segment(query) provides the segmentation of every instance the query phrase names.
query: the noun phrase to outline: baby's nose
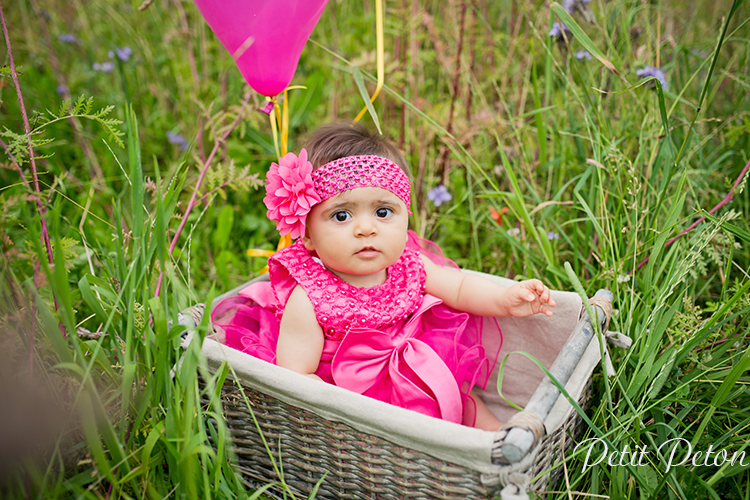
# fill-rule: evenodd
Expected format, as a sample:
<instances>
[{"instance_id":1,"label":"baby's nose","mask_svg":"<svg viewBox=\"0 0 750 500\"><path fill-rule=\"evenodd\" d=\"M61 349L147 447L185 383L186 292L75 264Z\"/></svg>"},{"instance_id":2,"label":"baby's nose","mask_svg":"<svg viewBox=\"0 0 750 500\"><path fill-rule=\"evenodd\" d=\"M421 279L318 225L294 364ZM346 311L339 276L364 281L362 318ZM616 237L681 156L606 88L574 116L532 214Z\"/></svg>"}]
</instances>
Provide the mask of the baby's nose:
<instances>
[{"instance_id":1,"label":"baby's nose","mask_svg":"<svg viewBox=\"0 0 750 500\"><path fill-rule=\"evenodd\" d=\"M357 221L357 225L355 227L355 231L357 235L361 235L368 236L377 233L377 227L371 217L362 217Z\"/></svg>"}]
</instances>

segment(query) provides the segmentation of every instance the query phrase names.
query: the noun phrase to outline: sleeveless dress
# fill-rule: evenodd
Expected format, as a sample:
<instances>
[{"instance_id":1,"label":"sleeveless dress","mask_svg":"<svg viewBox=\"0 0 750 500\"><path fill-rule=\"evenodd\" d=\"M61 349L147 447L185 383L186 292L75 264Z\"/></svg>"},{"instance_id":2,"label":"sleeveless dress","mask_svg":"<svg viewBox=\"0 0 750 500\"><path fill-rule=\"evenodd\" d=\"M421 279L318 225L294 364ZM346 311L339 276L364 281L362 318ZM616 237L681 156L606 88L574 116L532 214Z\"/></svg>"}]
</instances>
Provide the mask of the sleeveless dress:
<instances>
[{"instance_id":1,"label":"sleeveless dress","mask_svg":"<svg viewBox=\"0 0 750 500\"><path fill-rule=\"evenodd\" d=\"M239 295L225 299L213 309L212 322L224 330L226 345L275 364L280 321L287 301L297 284L307 293L324 334L324 348L316 374L327 382L379 400L460 424L469 391L476 384L484 389L497 357L497 352L487 356L482 345L483 318L450 308L437 298L425 293L425 268L418 254L424 254L438 265L455 264L443 257L438 247L409 231L409 240L403 254L387 271L387 278L383 284L369 288L354 287L333 274L298 241L269 258L270 282L256 282L241 290ZM501 335L496 322L490 321L492 331L485 334Z\"/></svg>"}]
</instances>

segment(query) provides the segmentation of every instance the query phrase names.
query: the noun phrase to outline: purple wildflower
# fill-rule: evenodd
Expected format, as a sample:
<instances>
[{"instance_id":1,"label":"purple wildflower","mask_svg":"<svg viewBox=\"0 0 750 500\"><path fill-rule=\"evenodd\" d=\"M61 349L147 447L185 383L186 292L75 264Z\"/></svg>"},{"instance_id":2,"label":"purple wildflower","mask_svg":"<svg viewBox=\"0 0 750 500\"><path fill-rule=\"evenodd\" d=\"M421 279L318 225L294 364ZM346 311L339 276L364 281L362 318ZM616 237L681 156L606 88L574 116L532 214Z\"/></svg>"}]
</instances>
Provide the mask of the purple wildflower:
<instances>
[{"instance_id":1,"label":"purple wildflower","mask_svg":"<svg viewBox=\"0 0 750 500\"><path fill-rule=\"evenodd\" d=\"M565 0L563 3L563 9L569 13L572 13L578 8L582 10L587 9L589 6L590 0Z\"/></svg>"},{"instance_id":2,"label":"purple wildflower","mask_svg":"<svg viewBox=\"0 0 750 500\"><path fill-rule=\"evenodd\" d=\"M69 90L67 86L63 85L58 85L56 89L56 90L59 95L63 95L67 93L68 93Z\"/></svg>"},{"instance_id":3,"label":"purple wildflower","mask_svg":"<svg viewBox=\"0 0 750 500\"><path fill-rule=\"evenodd\" d=\"M554 240L560 239L560 235L557 233L553 231L549 231L547 234L547 239L551 241Z\"/></svg>"},{"instance_id":4,"label":"purple wildflower","mask_svg":"<svg viewBox=\"0 0 750 500\"><path fill-rule=\"evenodd\" d=\"M562 36L563 31L570 32L570 29L563 23L554 22L552 29L549 32L549 36L557 38L563 37Z\"/></svg>"},{"instance_id":5,"label":"purple wildflower","mask_svg":"<svg viewBox=\"0 0 750 500\"><path fill-rule=\"evenodd\" d=\"M78 38L74 35L69 33L65 33L58 36L58 41L65 43L78 43Z\"/></svg>"},{"instance_id":6,"label":"purple wildflower","mask_svg":"<svg viewBox=\"0 0 750 500\"><path fill-rule=\"evenodd\" d=\"M179 145L180 149L184 151L188 148L188 141L182 135L177 132L171 131L167 131L166 135L169 143Z\"/></svg>"},{"instance_id":7,"label":"purple wildflower","mask_svg":"<svg viewBox=\"0 0 750 500\"><path fill-rule=\"evenodd\" d=\"M427 195L428 199L432 201L436 207L441 205L446 202L452 200L452 195L450 194L445 186L441 184L432 189L428 191Z\"/></svg>"},{"instance_id":8,"label":"purple wildflower","mask_svg":"<svg viewBox=\"0 0 750 500\"><path fill-rule=\"evenodd\" d=\"M129 59L132 54L132 49L128 46L116 49L116 53L118 58L122 61L124 62L129 60Z\"/></svg>"},{"instance_id":9,"label":"purple wildflower","mask_svg":"<svg viewBox=\"0 0 750 500\"><path fill-rule=\"evenodd\" d=\"M109 53L107 54L109 59L114 59L114 51L111 50L107 52Z\"/></svg>"},{"instance_id":10,"label":"purple wildflower","mask_svg":"<svg viewBox=\"0 0 750 500\"><path fill-rule=\"evenodd\" d=\"M574 57L579 60L592 60L592 56L588 51L582 50L580 51L575 52Z\"/></svg>"},{"instance_id":11,"label":"purple wildflower","mask_svg":"<svg viewBox=\"0 0 750 500\"><path fill-rule=\"evenodd\" d=\"M637 76L642 78L649 77L653 77L659 81L663 89L668 89L668 83L664 73L661 69L649 66L643 68L636 71Z\"/></svg>"},{"instance_id":12,"label":"purple wildflower","mask_svg":"<svg viewBox=\"0 0 750 500\"><path fill-rule=\"evenodd\" d=\"M593 12L590 5L590 0L564 0L563 5L564 10L570 14L575 16L579 15L589 22L593 22L594 20Z\"/></svg>"},{"instance_id":13,"label":"purple wildflower","mask_svg":"<svg viewBox=\"0 0 750 500\"><path fill-rule=\"evenodd\" d=\"M114 65L111 61L107 61L102 63L95 62L97 63L93 63L93 69L97 71L101 71L105 73L109 73L113 71L114 69Z\"/></svg>"},{"instance_id":14,"label":"purple wildflower","mask_svg":"<svg viewBox=\"0 0 750 500\"><path fill-rule=\"evenodd\" d=\"M712 55L710 53L704 50L696 51L698 50L688 50L689 53L693 55L699 59L705 59L710 55Z\"/></svg>"}]
</instances>

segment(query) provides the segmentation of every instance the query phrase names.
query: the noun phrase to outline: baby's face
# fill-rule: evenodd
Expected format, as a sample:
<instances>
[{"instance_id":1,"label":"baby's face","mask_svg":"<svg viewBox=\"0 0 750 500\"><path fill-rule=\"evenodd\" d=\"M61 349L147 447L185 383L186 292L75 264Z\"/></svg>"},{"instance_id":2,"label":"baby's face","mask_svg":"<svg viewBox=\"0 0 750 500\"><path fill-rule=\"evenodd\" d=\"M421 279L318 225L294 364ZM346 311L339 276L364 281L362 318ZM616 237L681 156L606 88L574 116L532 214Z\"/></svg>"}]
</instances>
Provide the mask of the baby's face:
<instances>
[{"instance_id":1,"label":"baby's face","mask_svg":"<svg viewBox=\"0 0 750 500\"><path fill-rule=\"evenodd\" d=\"M335 274L348 283L358 287L369 287L384 283L386 276L386 268L394 263L404 251L407 239L408 215L406 206L394 193L377 187L365 187L343 192L313 207L307 217L307 235L303 240L308 250L314 250L323 263Z\"/></svg>"}]
</instances>

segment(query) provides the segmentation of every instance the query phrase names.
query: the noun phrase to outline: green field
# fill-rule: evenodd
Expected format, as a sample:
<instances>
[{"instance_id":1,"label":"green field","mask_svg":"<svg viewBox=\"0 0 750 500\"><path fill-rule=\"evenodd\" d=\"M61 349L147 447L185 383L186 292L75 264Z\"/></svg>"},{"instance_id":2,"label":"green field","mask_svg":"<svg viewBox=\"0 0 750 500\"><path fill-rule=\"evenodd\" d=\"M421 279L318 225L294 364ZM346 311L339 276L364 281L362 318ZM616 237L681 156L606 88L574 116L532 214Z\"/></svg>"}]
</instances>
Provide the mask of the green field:
<instances>
[{"instance_id":1,"label":"green field","mask_svg":"<svg viewBox=\"0 0 750 500\"><path fill-rule=\"evenodd\" d=\"M612 328L635 341L629 350L612 349L615 377L596 371L588 437L605 436L616 449L656 448L669 439L683 437L697 450L745 451L750 441L750 193L750 6L741 1L627 0L567 1L564 5L513 0L391 1L384 2L385 86L361 122L391 138L403 150L414 178L411 229L435 242L460 266L517 279L538 277L555 289L574 290L579 281L588 295L607 287L616 296ZM197 339L186 351L178 348L182 327L169 327L179 311L252 279L266 266L263 258L248 256L247 249L275 250L279 237L262 204L265 171L278 158L264 97L251 89L191 1L0 0L7 30L0 80L0 329L0 498L246 498L251 495L234 471L219 400L201 407L197 373L205 369ZM297 152L316 125L355 118L376 88L376 2L330 1L302 54L291 89L277 101L288 109L288 151ZM686 463L667 471L662 456L635 467L583 466L581 452L566 461L570 485L558 484L552 498L566 499L578 492L615 499L678 498L750 499L750 465ZM442 184L452 199L437 206L427 194ZM183 366L173 377L170 371L183 354Z\"/></svg>"}]
</instances>

